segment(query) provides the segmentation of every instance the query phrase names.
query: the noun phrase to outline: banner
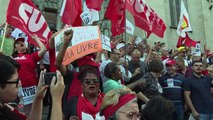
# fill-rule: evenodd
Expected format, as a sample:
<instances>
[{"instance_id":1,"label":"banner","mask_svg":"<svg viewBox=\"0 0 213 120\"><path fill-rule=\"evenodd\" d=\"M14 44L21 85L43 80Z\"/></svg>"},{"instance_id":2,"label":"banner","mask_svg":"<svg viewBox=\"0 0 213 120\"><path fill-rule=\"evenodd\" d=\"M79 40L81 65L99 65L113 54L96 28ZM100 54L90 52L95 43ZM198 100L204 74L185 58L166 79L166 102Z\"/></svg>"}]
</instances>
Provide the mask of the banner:
<instances>
[{"instance_id":1,"label":"banner","mask_svg":"<svg viewBox=\"0 0 213 120\"><path fill-rule=\"evenodd\" d=\"M70 43L68 48L67 49L63 60L63 64L66 65L70 64L70 63L79 58L89 54L92 53L97 52L102 50L102 43L100 35L100 30L98 26L85 26L83 27L76 27L68 28L64 30L55 37L55 42L56 54L58 54L58 53L61 48L63 44L63 39L64 31L72 29L73 31L73 37Z\"/></svg>"},{"instance_id":2,"label":"banner","mask_svg":"<svg viewBox=\"0 0 213 120\"><path fill-rule=\"evenodd\" d=\"M185 7L183 1L181 1L181 8L180 12L181 10L180 17L180 18L177 30L177 34L182 37L185 37L187 35L185 33L189 31L192 31L191 24L190 26L189 16Z\"/></svg>"},{"instance_id":3,"label":"banner","mask_svg":"<svg viewBox=\"0 0 213 120\"><path fill-rule=\"evenodd\" d=\"M36 34L44 44L47 44L50 37L52 33L51 32L44 18L41 13L37 8L32 2L31 0L10 0L7 11L7 15L6 19L7 23L21 30L29 36L30 35ZM33 40L29 39L28 42L30 42L32 44L36 45L36 44Z\"/></svg>"}]
</instances>

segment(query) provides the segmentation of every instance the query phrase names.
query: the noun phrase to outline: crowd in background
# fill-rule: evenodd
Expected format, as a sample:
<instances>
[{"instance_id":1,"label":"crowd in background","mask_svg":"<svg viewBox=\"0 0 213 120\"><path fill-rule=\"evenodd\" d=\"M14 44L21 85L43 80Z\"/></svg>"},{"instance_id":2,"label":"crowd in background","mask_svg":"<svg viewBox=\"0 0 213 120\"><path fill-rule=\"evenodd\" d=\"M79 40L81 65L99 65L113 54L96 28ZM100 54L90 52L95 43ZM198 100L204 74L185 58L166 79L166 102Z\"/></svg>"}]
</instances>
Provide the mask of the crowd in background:
<instances>
[{"instance_id":1,"label":"crowd in background","mask_svg":"<svg viewBox=\"0 0 213 120\"><path fill-rule=\"evenodd\" d=\"M68 46L72 39L73 31L69 30L64 33L64 42L57 56L55 57L54 37L61 31L55 32L50 39L46 47L35 34L30 36L38 46L37 48L25 43L25 39L21 37L15 40L11 38L11 34L14 29L12 26L8 26L5 37L7 41L13 42L14 46L10 46L14 52L5 51L1 51L0 60L0 119L9 120L13 119L24 120L22 119L37 120L42 118L42 105L49 106L48 119L54 119L58 120L62 119L67 120L133 120L183 120L187 119L192 120L213 120L213 100L212 95L213 91L211 88L213 84L213 54L207 49L201 50L203 54L199 55L193 53L192 48L187 48L184 45L176 49L168 49L167 44L156 40L155 43L148 44L147 39L143 39L136 42L137 36L131 36L128 41L118 37L111 38L111 52L104 50L100 52L90 54L78 59L66 66L62 64L65 53ZM50 85L43 85L45 80L43 75L52 72L57 72L56 77L54 77ZM19 104L24 100L23 107Z\"/></svg>"}]
</instances>

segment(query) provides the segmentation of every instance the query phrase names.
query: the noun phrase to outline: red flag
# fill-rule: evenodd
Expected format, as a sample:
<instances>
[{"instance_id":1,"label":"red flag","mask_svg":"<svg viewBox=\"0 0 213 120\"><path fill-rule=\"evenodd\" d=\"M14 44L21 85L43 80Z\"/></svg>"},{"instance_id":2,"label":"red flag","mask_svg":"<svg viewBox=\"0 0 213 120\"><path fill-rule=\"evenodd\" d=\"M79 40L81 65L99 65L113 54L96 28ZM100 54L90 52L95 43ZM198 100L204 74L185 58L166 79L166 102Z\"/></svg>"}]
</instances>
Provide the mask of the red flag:
<instances>
[{"instance_id":1,"label":"red flag","mask_svg":"<svg viewBox=\"0 0 213 120\"><path fill-rule=\"evenodd\" d=\"M135 23L135 25L144 30L147 32L147 36L148 38L150 34L153 33L162 38L164 37L164 33L166 29L166 26L161 18L147 5L142 1L144 0L137 0L133 1L131 0L127 0L127 10L133 15Z\"/></svg>"},{"instance_id":2,"label":"red flag","mask_svg":"<svg viewBox=\"0 0 213 120\"><path fill-rule=\"evenodd\" d=\"M162 38L164 37L164 33L166 29L166 26L162 19L156 14L155 13L155 17L156 17L154 21L153 19L152 31L153 33Z\"/></svg>"},{"instance_id":3,"label":"red flag","mask_svg":"<svg viewBox=\"0 0 213 120\"><path fill-rule=\"evenodd\" d=\"M184 45L185 37L182 37L180 35L177 43L176 46L178 48Z\"/></svg>"},{"instance_id":4,"label":"red flag","mask_svg":"<svg viewBox=\"0 0 213 120\"><path fill-rule=\"evenodd\" d=\"M89 9L94 9L98 11L102 10L101 9L101 5L102 7L103 0L86 0L86 4Z\"/></svg>"},{"instance_id":5,"label":"red flag","mask_svg":"<svg viewBox=\"0 0 213 120\"><path fill-rule=\"evenodd\" d=\"M112 26L111 24L111 28L112 36L120 35L121 34L124 32L125 32L125 19L126 21L125 14L125 1L123 0L110 0L108 7L105 14L105 18L108 18L111 22Z\"/></svg>"},{"instance_id":6,"label":"red flag","mask_svg":"<svg viewBox=\"0 0 213 120\"><path fill-rule=\"evenodd\" d=\"M36 34L44 44L47 44L50 37L52 33L51 32L44 18L41 13L37 8L32 2L31 0L10 0L7 11L7 15L6 19L7 23L17 28L18 28L28 35L30 37L29 35L34 34ZM36 45L36 43L30 39L27 41L30 42L32 44Z\"/></svg>"},{"instance_id":7,"label":"red flag","mask_svg":"<svg viewBox=\"0 0 213 120\"><path fill-rule=\"evenodd\" d=\"M80 19L80 15L82 12L82 1L80 0L64 0L63 3L61 10L61 13L60 14L62 18L62 22L69 25L76 26L81 26L82 22L81 17Z\"/></svg>"},{"instance_id":8,"label":"red flag","mask_svg":"<svg viewBox=\"0 0 213 120\"><path fill-rule=\"evenodd\" d=\"M198 42L193 40L189 37L187 33L186 34L185 46L188 47L195 47Z\"/></svg>"},{"instance_id":9,"label":"red flag","mask_svg":"<svg viewBox=\"0 0 213 120\"><path fill-rule=\"evenodd\" d=\"M179 36L179 38L176 46L177 48L184 45L184 46L189 47L195 47L198 42L193 40L189 37L187 33L184 33L187 35L184 37Z\"/></svg>"}]
</instances>

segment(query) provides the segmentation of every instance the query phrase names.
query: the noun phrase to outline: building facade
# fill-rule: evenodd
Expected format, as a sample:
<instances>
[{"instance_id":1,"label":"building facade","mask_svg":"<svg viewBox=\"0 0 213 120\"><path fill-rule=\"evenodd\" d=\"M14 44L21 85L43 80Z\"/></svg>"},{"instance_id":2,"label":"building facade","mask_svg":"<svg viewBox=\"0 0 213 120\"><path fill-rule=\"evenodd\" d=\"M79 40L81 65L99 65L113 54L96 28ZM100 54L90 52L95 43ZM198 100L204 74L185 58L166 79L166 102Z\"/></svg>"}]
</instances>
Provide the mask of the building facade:
<instances>
[{"instance_id":1,"label":"building facade","mask_svg":"<svg viewBox=\"0 0 213 120\"><path fill-rule=\"evenodd\" d=\"M212 48L213 40L212 34L213 28L213 23L212 25L213 19L213 4L211 0L183 0L188 12L190 19L191 26L193 31L189 33L189 35L192 39L197 41L201 41L201 47L202 49L204 45L208 46L206 47L212 51L213 51L213 46ZM167 43L168 48L175 48L178 38L178 37L176 30L178 21L179 23L180 1L182 0L146 0L146 2L150 7L154 9L157 14L163 19L167 27L166 31L165 32L164 38L160 38L153 34L152 34L148 40L148 41L151 45L155 42L157 41L161 41ZM60 8L63 1L64 0L33 0L33 1L38 7L42 12L46 19L51 29L55 29L59 30L61 28L62 24L60 18ZM1 17L0 18L0 24L5 23L6 11L9 0L0 0L1 5L0 12ZM104 20L100 22L99 22L101 26L101 31L106 35L110 36L110 23L108 20ZM109 0L105 0L101 10L100 13L100 19L103 19ZM145 32L137 27L135 25L135 29L134 34L142 38L145 38ZM132 16L131 14L127 12L127 18L134 26L134 21ZM126 34L127 38L133 35Z\"/></svg>"}]
</instances>

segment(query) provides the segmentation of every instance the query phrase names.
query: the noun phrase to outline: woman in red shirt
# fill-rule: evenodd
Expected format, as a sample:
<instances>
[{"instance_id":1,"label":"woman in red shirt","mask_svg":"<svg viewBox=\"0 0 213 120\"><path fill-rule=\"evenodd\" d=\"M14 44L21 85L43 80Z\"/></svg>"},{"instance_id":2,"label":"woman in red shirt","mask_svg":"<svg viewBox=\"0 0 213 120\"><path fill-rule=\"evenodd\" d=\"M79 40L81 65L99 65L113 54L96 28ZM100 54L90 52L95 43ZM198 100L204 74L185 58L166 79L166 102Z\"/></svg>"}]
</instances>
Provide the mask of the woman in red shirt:
<instances>
[{"instance_id":1,"label":"woman in red shirt","mask_svg":"<svg viewBox=\"0 0 213 120\"><path fill-rule=\"evenodd\" d=\"M42 58L46 51L47 50L43 43L42 43L36 35L35 35L31 37L37 44L40 49L39 51L29 54L26 46L24 42L24 38L19 38L15 41L14 45L15 51L13 54L13 58L20 64L20 68L18 72L19 78L21 82L23 90L22 97L23 95L24 105L24 111L28 117L28 115L29 115L33 100L34 100L36 88L37 87L38 79L36 73L36 65L38 61Z\"/></svg>"}]
</instances>

